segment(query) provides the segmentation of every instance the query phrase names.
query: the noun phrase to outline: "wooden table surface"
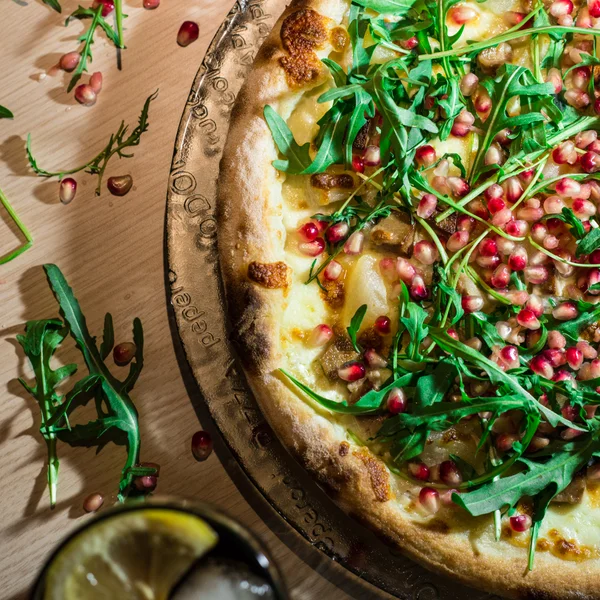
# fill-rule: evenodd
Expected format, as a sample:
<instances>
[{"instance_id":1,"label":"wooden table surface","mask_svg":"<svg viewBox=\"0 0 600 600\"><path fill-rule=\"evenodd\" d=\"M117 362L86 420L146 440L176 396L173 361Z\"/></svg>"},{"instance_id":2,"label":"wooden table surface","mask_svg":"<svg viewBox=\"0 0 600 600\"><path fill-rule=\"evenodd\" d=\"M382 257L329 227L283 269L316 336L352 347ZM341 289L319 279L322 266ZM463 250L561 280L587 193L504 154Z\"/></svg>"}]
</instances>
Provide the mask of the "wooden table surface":
<instances>
[{"instance_id":1,"label":"wooden table surface","mask_svg":"<svg viewBox=\"0 0 600 600\"><path fill-rule=\"evenodd\" d=\"M104 74L104 88L94 108L81 107L66 90L69 74L51 72L61 55L78 47L76 39L84 29L80 21L64 28L64 18L77 7L77 0L62 0L64 14L58 15L39 0L3 0L0 21L0 104L13 110L15 120L0 120L0 186L34 236L34 247L0 270L0 598L22 599L47 554L69 531L86 521L81 502L90 492L101 491L112 504L125 450L109 443L97 456L94 448L72 448L59 443L60 470L57 508L50 511L45 478L45 447L39 434L39 409L15 379L30 372L14 336L23 331L24 321L57 316L57 308L40 266L49 261L59 265L77 294L92 332L100 334L105 311L114 315L117 341L129 340L132 319L139 315L144 325L146 341L145 368L132 394L141 415L142 459L161 464L158 492L211 502L246 524L266 542L283 572L294 599L373 598L373 590L307 546L289 526L279 519L238 470L222 443L205 464L194 461L190 451L190 437L201 427L189 399L177 361L169 327L164 284L163 235L167 184L177 126L192 82L210 40L231 6L231 0L165 0L155 12L142 9L142 0L123 0L128 14L122 72L117 70L114 49L101 34L93 47L93 69ZM38 163L47 170L71 168L97 154L122 119L135 125L143 100L158 87L161 93L150 109L150 127L132 159L113 159L107 175L132 173L135 188L124 198L112 197L104 187L99 197L94 196L95 177L79 174L77 198L67 207L58 202L58 182L36 177L27 166L24 141L30 131ZM200 39L185 49L175 44L179 25L188 18L200 24ZM5 212L0 220L0 255L17 245L20 239ZM80 356L69 339L60 360L77 360Z\"/></svg>"}]
</instances>

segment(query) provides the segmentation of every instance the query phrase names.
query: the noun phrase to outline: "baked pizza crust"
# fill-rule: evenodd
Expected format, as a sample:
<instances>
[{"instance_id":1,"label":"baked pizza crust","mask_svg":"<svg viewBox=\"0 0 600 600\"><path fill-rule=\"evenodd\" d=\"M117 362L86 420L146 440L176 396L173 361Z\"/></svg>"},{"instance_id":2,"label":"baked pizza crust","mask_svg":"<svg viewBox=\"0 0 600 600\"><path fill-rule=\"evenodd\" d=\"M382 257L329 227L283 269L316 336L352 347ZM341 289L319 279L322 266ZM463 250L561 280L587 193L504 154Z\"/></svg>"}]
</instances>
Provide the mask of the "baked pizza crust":
<instances>
[{"instance_id":1,"label":"baked pizza crust","mask_svg":"<svg viewBox=\"0 0 600 600\"><path fill-rule=\"evenodd\" d=\"M471 519L472 528L454 527L442 521L416 522L394 502L395 484L385 464L367 449L352 443L320 412L301 399L277 373L283 359L279 342L283 299L287 291L285 268L269 266L280 262L284 254L285 230L281 221L282 201L273 191L281 175L271 164L278 156L271 134L263 118L263 107L268 104L282 115L293 96L322 81L319 65L305 39L290 40L290 36L302 36L309 25L319 30L306 11L315 11L325 17L325 28L341 23L348 10L348 4L340 0L295 1L284 13L263 45L232 112L229 135L221 164L218 205L218 241L222 273L231 325L231 338L237 346L250 385L266 417L284 444L321 483L340 507L367 525L420 564L476 588L510 597L534 600L580 600L600 598L600 560L593 558L583 562L564 560L546 552L537 552L534 571L526 572L526 551L502 539L494 552L477 551L470 534L489 520ZM295 13L304 26L284 32L282 43L282 22ZM251 262L263 266L251 280L248 275ZM275 273L275 280L270 280L269 271Z\"/></svg>"}]
</instances>

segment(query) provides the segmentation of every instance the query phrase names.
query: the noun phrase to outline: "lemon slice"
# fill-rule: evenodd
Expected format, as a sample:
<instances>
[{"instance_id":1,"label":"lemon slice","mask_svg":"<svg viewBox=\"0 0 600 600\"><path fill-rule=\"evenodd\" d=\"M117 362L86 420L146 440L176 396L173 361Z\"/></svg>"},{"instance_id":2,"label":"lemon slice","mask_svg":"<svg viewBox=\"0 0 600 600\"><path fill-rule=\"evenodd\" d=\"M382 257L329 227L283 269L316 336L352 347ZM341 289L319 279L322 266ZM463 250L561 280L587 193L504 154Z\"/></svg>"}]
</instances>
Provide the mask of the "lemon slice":
<instances>
[{"instance_id":1,"label":"lemon slice","mask_svg":"<svg viewBox=\"0 0 600 600\"><path fill-rule=\"evenodd\" d=\"M83 531L66 544L53 561L47 573L44 600L164 600L173 586L194 561L211 549L217 543L217 535L203 520L191 514L171 509L150 508L123 512L99 521Z\"/></svg>"}]
</instances>

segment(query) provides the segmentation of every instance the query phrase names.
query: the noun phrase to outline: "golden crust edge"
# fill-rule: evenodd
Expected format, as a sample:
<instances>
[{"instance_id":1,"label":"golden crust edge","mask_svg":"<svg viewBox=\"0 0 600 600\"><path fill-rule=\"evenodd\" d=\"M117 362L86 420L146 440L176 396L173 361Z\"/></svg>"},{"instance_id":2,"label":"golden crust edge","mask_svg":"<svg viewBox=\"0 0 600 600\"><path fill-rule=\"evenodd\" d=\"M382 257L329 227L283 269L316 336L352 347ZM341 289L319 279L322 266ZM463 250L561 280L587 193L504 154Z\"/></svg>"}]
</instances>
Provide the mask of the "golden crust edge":
<instances>
[{"instance_id":1,"label":"golden crust edge","mask_svg":"<svg viewBox=\"0 0 600 600\"><path fill-rule=\"evenodd\" d=\"M503 541L507 552L517 556L505 558L488 555L474 555L472 546L457 534L449 534L428 530L408 518L390 501L383 503L375 501L368 473L363 463L351 451L345 458L339 455L339 444L347 438L336 435L335 428L293 392L274 374L278 366L278 351L272 340L279 340L279 326L273 315L282 291L263 289L249 282L243 269L251 248L251 260L274 262L282 258L267 224L268 182L275 180L276 174L270 163L276 158L276 149L261 113L266 103L276 107L297 91L289 86L277 59L284 54L279 35L283 19L300 8L310 8L325 13L337 0L298 0L286 9L262 47L235 104L219 177L217 213L218 223L218 248L229 313L247 378L265 416L285 446L319 479L339 487L335 500L348 513L357 515L373 529L422 565L473 587L510 597L532 600L589 600L599 597L600 569L590 570L589 565L600 565L599 561L568 562L547 554L538 553L534 571L525 575L526 553ZM570 589L564 589L565 582L570 582Z\"/></svg>"}]
</instances>

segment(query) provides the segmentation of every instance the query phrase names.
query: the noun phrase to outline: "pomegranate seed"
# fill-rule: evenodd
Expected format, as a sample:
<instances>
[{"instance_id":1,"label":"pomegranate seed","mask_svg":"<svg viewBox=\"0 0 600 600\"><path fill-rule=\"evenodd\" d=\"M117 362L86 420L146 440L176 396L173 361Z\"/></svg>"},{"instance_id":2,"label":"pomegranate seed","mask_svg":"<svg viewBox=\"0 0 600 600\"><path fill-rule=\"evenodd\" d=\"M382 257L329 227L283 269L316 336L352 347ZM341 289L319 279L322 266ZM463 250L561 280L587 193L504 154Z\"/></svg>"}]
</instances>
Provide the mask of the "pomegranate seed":
<instances>
[{"instance_id":1,"label":"pomegranate seed","mask_svg":"<svg viewBox=\"0 0 600 600\"><path fill-rule=\"evenodd\" d=\"M495 165L499 165L503 163L505 158L503 153L497 144L493 144L487 151L484 158L484 163L486 166Z\"/></svg>"},{"instance_id":2,"label":"pomegranate seed","mask_svg":"<svg viewBox=\"0 0 600 600\"><path fill-rule=\"evenodd\" d=\"M399 257L396 263L396 267L397 273L400 279L407 285L411 283L414 279L416 275L416 270L414 266L406 259Z\"/></svg>"},{"instance_id":3,"label":"pomegranate seed","mask_svg":"<svg viewBox=\"0 0 600 600\"><path fill-rule=\"evenodd\" d=\"M560 214L565 205L562 199L558 196L549 196L544 202L544 211L548 214Z\"/></svg>"},{"instance_id":4,"label":"pomegranate seed","mask_svg":"<svg viewBox=\"0 0 600 600\"><path fill-rule=\"evenodd\" d=\"M523 21L526 16L526 14L522 12L512 11L508 11L504 13L504 19L506 23L511 27L515 26L519 24Z\"/></svg>"},{"instance_id":5,"label":"pomegranate seed","mask_svg":"<svg viewBox=\"0 0 600 600\"><path fill-rule=\"evenodd\" d=\"M451 235L447 241L446 245L447 249L451 252L456 252L465 247L469 240L469 233L466 231L457 231Z\"/></svg>"},{"instance_id":6,"label":"pomegranate seed","mask_svg":"<svg viewBox=\"0 0 600 600\"><path fill-rule=\"evenodd\" d=\"M325 236L328 242L332 244L335 244L343 240L347 237L350 228L348 224L344 222L339 222L330 226L326 231Z\"/></svg>"},{"instance_id":7,"label":"pomegranate seed","mask_svg":"<svg viewBox=\"0 0 600 600\"><path fill-rule=\"evenodd\" d=\"M370 145L364 150L363 155L364 166L375 167L381 165L381 159L380 148L374 145Z\"/></svg>"},{"instance_id":8,"label":"pomegranate seed","mask_svg":"<svg viewBox=\"0 0 600 600\"><path fill-rule=\"evenodd\" d=\"M372 348L365 350L364 357L365 361L370 368L376 369L385 368L387 365L387 361L379 354Z\"/></svg>"},{"instance_id":9,"label":"pomegranate seed","mask_svg":"<svg viewBox=\"0 0 600 600\"><path fill-rule=\"evenodd\" d=\"M69 52L61 57L59 62L59 66L63 71L68 72L73 72L78 65L80 61L81 55L77 52Z\"/></svg>"},{"instance_id":10,"label":"pomegranate seed","mask_svg":"<svg viewBox=\"0 0 600 600\"><path fill-rule=\"evenodd\" d=\"M333 281L337 280L340 276L343 270L342 266L338 261L332 260L323 271L323 278L329 281Z\"/></svg>"},{"instance_id":11,"label":"pomegranate seed","mask_svg":"<svg viewBox=\"0 0 600 600\"><path fill-rule=\"evenodd\" d=\"M96 93L89 84L81 84L75 88L74 96L77 102L83 105L88 107L92 106L96 103L97 97Z\"/></svg>"},{"instance_id":12,"label":"pomegranate seed","mask_svg":"<svg viewBox=\"0 0 600 600\"><path fill-rule=\"evenodd\" d=\"M510 223L513 218L513 215L510 209L506 208L496 213L492 218L492 224L496 226L501 228L506 226Z\"/></svg>"},{"instance_id":13,"label":"pomegranate seed","mask_svg":"<svg viewBox=\"0 0 600 600\"><path fill-rule=\"evenodd\" d=\"M199 28L197 23L190 21L185 21L181 26L178 33L177 38L177 42L181 47L185 47L189 45L197 40L199 36Z\"/></svg>"},{"instance_id":14,"label":"pomegranate seed","mask_svg":"<svg viewBox=\"0 0 600 600\"><path fill-rule=\"evenodd\" d=\"M504 194L504 189L498 184L495 183L490 186L484 191L484 196L488 204L495 199L499 199L503 198Z\"/></svg>"},{"instance_id":15,"label":"pomegranate seed","mask_svg":"<svg viewBox=\"0 0 600 600\"><path fill-rule=\"evenodd\" d=\"M506 198L508 202L513 203L517 201L523 194L523 188L520 181L517 177L511 177L505 181Z\"/></svg>"},{"instance_id":16,"label":"pomegranate seed","mask_svg":"<svg viewBox=\"0 0 600 600\"><path fill-rule=\"evenodd\" d=\"M589 255L588 262L590 264L600 264L600 250L595 250Z\"/></svg>"},{"instance_id":17,"label":"pomegranate seed","mask_svg":"<svg viewBox=\"0 0 600 600\"><path fill-rule=\"evenodd\" d=\"M519 356L517 348L511 345L503 347L500 351L500 357L504 362L509 369L513 369L519 367Z\"/></svg>"},{"instance_id":18,"label":"pomegranate seed","mask_svg":"<svg viewBox=\"0 0 600 600\"><path fill-rule=\"evenodd\" d=\"M578 316L578 311L574 303L570 302L564 302L555 308L552 312L554 318L561 321L566 321L574 319Z\"/></svg>"},{"instance_id":19,"label":"pomegranate seed","mask_svg":"<svg viewBox=\"0 0 600 600\"><path fill-rule=\"evenodd\" d=\"M561 413L563 417L573 422L579 415L579 410L574 406L566 404L561 408Z\"/></svg>"},{"instance_id":20,"label":"pomegranate seed","mask_svg":"<svg viewBox=\"0 0 600 600\"><path fill-rule=\"evenodd\" d=\"M565 92L564 97L565 101L571 106L579 109L584 108L590 104L590 98L588 94L583 91L579 89L570 89Z\"/></svg>"},{"instance_id":21,"label":"pomegranate seed","mask_svg":"<svg viewBox=\"0 0 600 600\"><path fill-rule=\"evenodd\" d=\"M333 329L329 326L325 324L318 324L313 330L310 337L309 342L311 346L316 347L321 347L328 343L332 339L334 334Z\"/></svg>"},{"instance_id":22,"label":"pomegranate seed","mask_svg":"<svg viewBox=\"0 0 600 600\"><path fill-rule=\"evenodd\" d=\"M574 213L579 219L583 220L587 220L592 215L596 214L596 207L591 201L578 198L573 201L572 205L572 209Z\"/></svg>"},{"instance_id":23,"label":"pomegranate seed","mask_svg":"<svg viewBox=\"0 0 600 600\"><path fill-rule=\"evenodd\" d=\"M576 344L576 348L581 351L585 359L593 359L597 358L598 354L597 350L592 347L587 341L581 341Z\"/></svg>"},{"instance_id":24,"label":"pomegranate seed","mask_svg":"<svg viewBox=\"0 0 600 600\"><path fill-rule=\"evenodd\" d=\"M563 350L559 349L547 349L543 351L543 355L548 361L553 368L557 368L567 363L566 353Z\"/></svg>"},{"instance_id":25,"label":"pomegranate seed","mask_svg":"<svg viewBox=\"0 0 600 600\"><path fill-rule=\"evenodd\" d=\"M537 355L532 358L529 364L530 369L537 374L547 379L552 379L554 373L554 369L546 358L541 355Z\"/></svg>"},{"instance_id":26,"label":"pomegranate seed","mask_svg":"<svg viewBox=\"0 0 600 600\"><path fill-rule=\"evenodd\" d=\"M359 155L358 154L354 154L352 158L352 170L358 173L364 173L365 169L365 166L363 158Z\"/></svg>"},{"instance_id":27,"label":"pomegranate seed","mask_svg":"<svg viewBox=\"0 0 600 600\"><path fill-rule=\"evenodd\" d=\"M298 229L298 233L300 237L303 241L309 242L313 241L318 237L319 233L319 228L312 222L308 222L303 225Z\"/></svg>"},{"instance_id":28,"label":"pomegranate seed","mask_svg":"<svg viewBox=\"0 0 600 600\"><path fill-rule=\"evenodd\" d=\"M365 366L360 362L354 361L350 361L343 364L338 370L338 374L339 378L343 380L348 382L352 382L357 381L365 376L366 372Z\"/></svg>"},{"instance_id":29,"label":"pomegranate seed","mask_svg":"<svg viewBox=\"0 0 600 600\"><path fill-rule=\"evenodd\" d=\"M597 140L598 136L597 132L594 130L585 130L577 134L575 138L575 145L581 149L585 149Z\"/></svg>"},{"instance_id":30,"label":"pomegranate seed","mask_svg":"<svg viewBox=\"0 0 600 600\"><path fill-rule=\"evenodd\" d=\"M433 243L426 240L421 240L415 244L414 249L414 257L421 263L426 265L430 265L436 262L439 258L439 254L436 247Z\"/></svg>"},{"instance_id":31,"label":"pomegranate seed","mask_svg":"<svg viewBox=\"0 0 600 600\"><path fill-rule=\"evenodd\" d=\"M86 497L83 503L83 508L86 513L96 512L100 509L104 502L104 496L99 493L93 493Z\"/></svg>"},{"instance_id":32,"label":"pomegranate seed","mask_svg":"<svg viewBox=\"0 0 600 600\"><path fill-rule=\"evenodd\" d=\"M583 66L575 68L572 72L572 85L580 90L584 90L587 86L590 80L591 75L590 71L588 67Z\"/></svg>"},{"instance_id":33,"label":"pomegranate seed","mask_svg":"<svg viewBox=\"0 0 600 600\"><path fill-rule=\"evenodd\" d=\"M495 135L494 140L497 143L501 146L508 146L512 140L511 141L511 137L512 131L506 128L501 130ZM522 172L519 176L522 181L525 181L527 177L533 178L533 172L531 169L530 171Z\"/></svg>"},{"instance_id":34,"label":"pomegranate seed","mask_svg":"<svg viewBox=\"0 0 600 600\"><path fill-rule=\"evenodd\" d=\"M205 431L201 430L194 433L191 440L191 447L193 456L197 461L202 462L208 458L212 452L213 448L213 443L211 435Z\"/></svg>"},{"instance_id":35,"label":"pomegranate seed","mask_svg":"<svg viewBox=\"0 0 600 600\"><path fill-rule=\"evenodd\" d=\"M401 40L400 42L400 46L405 49L407 50L411 50L415 48L418 44L418 39L414 36L406 40Z\"/></svg>"},{"instance_id":36,"label":"pomegranate seed","mask_svg":"<svg viewBox=\"0 0 600 600\"><path fill-rule=\"evenodd\" d=\"M548 332L547 344L550 348L563 349L566 345L566 338L558 330L552 330Z\"/></svg>"},{"instance_id":37,"label":"pomegranate seed","mask_svg":"<svg viewBox=\"0 0 600 600\"><path fill-rule=\"evenodd\" d=\"M425 194L421 199L418 206L417 210L417 214L420 218L427 219L431 217L436 211L438 201L436 197L432 194Z\"/></svg>"},{"instance_id":38,"label":"pomegranate seed","mask_svg":"<svg viewBox=\"0 0 600 600\"><path fill-rule=\"evenodd\" d=\"M548 235L548 231L546 227L543 223L535 223L532 225L531 232L532 237L537 243L542 242L547 235Z\"/></svg>"},{"instance_id":39,"label":"pomegranate seed","mask_svg":"<svg viewBox=\"0 0 600 600\"><path fill-rule=\"evenodd\" d=\"M566 349L566 360L570 367L574 370L579 370L583 362L583 354L580 350L575 347L571 347Z\"/></svg>"},{"instance_id":40,"label":"pomegranate seed","mask_svg":"<svg viewBox=\"0 0 600 600\"><path fill-rule=\"evenodd\" d=\"M538 319L533 311L529 309L522 309L517 315L517 321L519 325L528 329L532 330L536 330L540 328L540 323Z\"/></svg>"},{"instance_id":41,"label":"pomegranate seed","mask_svg":"<svg viewBox=\"0 0 600 600\"><path fill-rule=\"evenodd\" d=\"M461 300L461 304L463 309L466 313L471 313L479 311L484 306L484 301L482 297L475 296L464 295Z\"/></svg>"},{"instance_id":42,"label":"pomegranate seed","mask_svg":"<svg viewBox=\"0 0 600 600\"><path fill-rule=\"evenodd\" d=\"M432 145L425 145L418 148L415 153L415 159L417 163L421 166L428 167L434 164L436 160L436 152Z\"/></svg>"},{"instance_id":43,"label":"pomegranate seed","mask_svg":"<svg viewBox=\"0 0 600 600\"><path fill-rule=\"evenodd\" d=\"M454 23L458 25L462 25L467 23L473 20L478 17L478 13L475 9L470 6L465 4L463 4L452 7L448 12L450 18Z\"/></svg>"},{"instance_id":44,"label":"pomegranate seed","mask_svg":"<svg viewBox=\"0 0 600 600\"><path fill-rule=\"evenodd\" d=\"M508 266L514 271L520 271L524 270L527 265L527 259L528 259L526 250L522 247L518 247L515 252L510 255L508 261Z\"/></svg>"},{"instance_id":45,"label":"pomegranate seed","mask_svg":"<svg viewBox=\"0 0 600 600\"><path fill-rule=\"evenodd\" d=\"M515 442L519 441L520 437L514 434L505 433L501 433L496 436L494 442L494 446L498 451L503 453L512 450L513 446Z\"/></svg>"},{"instance_id":46,"label":"pomegranate seed","mask_svg":"<svg viewBox=\"0 0 600 600\"><path fill-rule=\"evenodd\" d=\"M400 388L395 387L390 390L388 395L387 402L387 411L394 415L399 414L405 411L407 406L407 400L405 392Z\"/></svg>"},{"instance_id":47,"label":"pomegranate seed","mask_svg":"<svg viewBox=\"0 0 600 600\"><path fill-rule=\"evenodd\" d=\"M563 197L572 198L578 196L581 188L579 183L576 181L567 177L566 177L559 180L556 184L555 189L558 194Z\"/></svg>"},{"instance_id":48,"label":"pomegranate seed","mask_svg":"<svg viewBox=\"0 0 600 600\"><path fill-rule=\"evenodd\" d=\"M529 298L528 292L524 290L509 290L511 291L502 292L502 295L512 304L518 306L522 306L526 303Z\"/></svg>"},{"instance_id":49,"label":"pomegranate seed","mask_svg":"<svg viewBox=\"0 0 600 600\"><path fill-rule=\"evenodd\" d=\"M413 299L420 300L427 298L428 295L428 291L425 285L424 281L422 277L417 274L413 279L410 288L410 294Z\"/></svg>"},{"instance_id":50,"label":"pomegranate seed","mask_svg":"<svg viewBox=\"0 0 600 600\"><path fill-rule=\"evenodd\" d=\"M460 89L462 93L465 97L469 97L474 93L477 88L479 82L479 78L473 73L467 73L461 78L460 85Z\"/></svg>"},{"instance_id":51,"label":"pomegranate seed","mask_svg":"<svg viewBox=\"0 0 600 600\"><path fill-rule=\"evenodd\" d=\"M421 489L419 496L419 501L424 510L430 514L434 514L437 513L440 507L440 500L438 491L429 487L425 487Z\"/></svg>"},{"instance_id":52,"label":"pomegranate seed","mask_svg":"<svg viewBox=\"0 0 600 600\"><path fill-rule=\"evenodd\" d=\"M427 481L430 476L430 471L428 467L424 462L409 462L407 466L408 472L412 477L421 481Z\"/></svg>"},{"instance_id":53,"label":"pomegranate seed","mask_svg":"<svg viewBox=\"0 0 600 600\"><path fill-rule=\"evenodd\" d=\"M526 302L525 307L530 310L534 313L536 317L540 317L544 311L543 306L543 302L539 296L532 294Z\"/></svg>"},{"instance_id":54,"label":"pomegranate seed","mask_svg":"<svg viewBox=\"0 0 600 600\"><path fill-rule=\"evenodd\" d=\"M458 197L462 197L468 193L470 188L468 182L464 178L458 177L448 177L447 180L448 185L454 196Z\"/></svg>"},{"instance_id":55,"label":"pomegranate seed","mask_svg":"<svg viewBox=\"0 0 600 600\"><path fill-rule=\"evenodd\" d=\"M498 333L503 340L506 340L511 333L512 329L508 322L504 321L498 321L495 326Z\"/></svg>"},{"instance_id":56,"label":"pomegranate seed","mask_svg":"<svg viewBox=\"0 0 600 600\"><path fill-rule=\"evenodd\" d=\"M157 487L158 479L155 475L145 475L143 476L135 477L133 481L133 485L138 491L146 493L150 493L154 491Z\"/></svg>"},{"instance_id":57,"label":"pomegranate seed","mask_svg":"<svg viewBox=\"0 0 600 600\"><path fill-rule=\"evenodd\" d=\"M527 452L532 453L537 452L547 447L550 442L549 438L535 435L532 439L527 448Z\"/></svg>"},{"instance_id":58,"label":"pomegranate seed","mask_svg":"<svg viewBox=\"0 0 600 600\"><path fill-rule=\"evenodd\" d=\"M94 0L91 8L96 9L100 6L102 6L101 16L104 17L108 16L114 9L114 0Z\"/></svg>"},{"instance_id":59,"label":"pomegranate seed","mask_svg":"<svg viewBox=\"0 0 600 600\"><path fill-rule=\"evenodd\" d=\"M532 520L530 516L526 514L521 514L510 517L510 525L512 530L516 532L524 532L529 530L532 524Z\"/></svg>"},{"instance_id":60,"label":"pomegranate seed","mask_svg":"<svg viewBox=\"0 0 600 600\"><path fill-rule=\"evenodd\" d=\"M563 88L563 82L561 73L557 68L552 68L548 70L548 74L546 78L546 82L551 83L554 87L555 94L559 94Z\"/></svg>"},{"instance_id":61,"label":"pomegranate seed","mask_svg":"<svg viewBox=\"0 0 600 600\"><path fill-rule=\"evenodd\" d=\"M378 333L385 335L389 334L391 331L391 321L389 317L383 315L378 317L375 321L374 326Z\"/></svg>"},{"instance_id":62,"label":"pomegranate seed","mask_svg":"<svg viewBox=\"0 0 600 600\"><path fill-rule=\"evenodd\" d=\"M562 143L553 150L552 155L553 160L557 164L565 164L570 163L573 157L577 156L575 152L575 146L572 141L567 141Z\"/></svg>"},{"instance_id":63,"label":"pomegranate seed","mask_svg":"<svg viewBox=\"0 0 600 600\"><path fill-rule=\"evenodd\" d=\"M594 111L596 114L600 114L600 99L596 99L594 103Z\"/></svg>"},{"instance_id":64,"label":"pomegranate seed","mask_svg":"<svg viewBox=\"0 0 600 600\"><path fill-rule=\"evenodd\" d=\"M115 363L119 366L125 366L131 362L135 356L137 351L136 345L131 342L124 342L115 346L113 350L113 359Z\"/></svg>"},{"instance_id":65,"label":"pomegranate seed","mask_svg":"<svg viewBox=\"0 0 600 600\"><path fill-rule=\"evenodd\" d=\"M575 383L573 373L567 371L563 369L560 369L560 370L556 372L552 379L553 381L557 382L566 381L568 380L574 383Z\"/></svg>"},{"instance_id":66,"label":"pomegranate seed","mask_svg":"<svg viewBox=\"0 0 600 600\"><path fill-rule=\"evenodd\" d=\"M576 23L577 27L588 28L592 27L592 22L589 11L587 6L581 6L579 10L577 17Z\"/></svg>"},{"instance_id":67,"label":"pomegranate seed","mask_svg":"<svg viewBox=\"0 0 600 600\"><path fill-rule=\"evenodd\" d=\"M494 271L491 278L491 283L494 288L498 289L502 289L507 287L509 283L511 273L509 267L504 264L500 264Z\"/></svg>"},{"instance_id":68,"label":"pomegranate seed","mask_svg":"<svg viewBox=\"0 0 600 600\"><path fill-rule=\"evenodd\" d=\"M103 83L103 77L101 72L94 72L91 76L89 80L89 84L92 89L97 95L101 92Z\"/></svg>"},{"instance_id":69,"label":"pomegranate seed","mask_svg":"<svg viewBox=\"0 0 600 600\"><path fill-rule=\"evenodd\" d=\"M542 242L542 244L546 249L551 250L557 248L559 244L559 241L557 237L553 235L547 235Z\"/></svg>"},{"instance_id":70,"label":"pomegranate seed","mask_svg":"<svg viewBox=\"0 0 600 600\"><path fill-rule=\"evenodd\" d=\"M508 221L505 227L505 231L510 235L516 237L524 237L528 231L529 227L527 221L519 219ZM539 217L543 216L543 211L540 209L525 209L531 211L537 211L536 214L539 213Z\"/></svg>"},{"instance_id":71,"label":"pomegranate seed","mask_svg":"<svg viewBox=\"0 0 600 600\"><path fill-rule=\"evenodd\" d=\"M362 231L354 231L345 243L343 249L345 254L352 255L357 255L361 253L363 249L364 243L364 235Z\"/></svg>"},{"instance_id":72,"label":"pomegranate seed","mask_svg":"<svg viewBox=\"0 0 600 600\"><path fill-rule=\"evenodd\" d=\"M542 265L538 266L534 266L528 267L524 270L525 282L535 285L539 285L544 283L548 280L549 276L549 272L547 267Z\"/></svg>"},{"instance_id":73,"label":"pomegranate seed","mask_svg":"<svg viewBox=\"0 0 600 600\"><path fill-rule=\"evenodd\" d=\"M112 195L117 196L125 196L131 189L133 184L133 180L130 174L110 177L107 181L107 188Z\"/></svg>"},{"instance_id":74,"label":"pomegranate seed","mask_svg":"<svg viewBox=\"0 0 600 600\"><path fill-rule=\"evenodd\" d=\"M497 244L495 240L490 238L486 238L481 241L478 247L479 254L483 256L490 257L494 256L498 254L498 249Z\"/></svg>"},{"instance_id":75,"label":"pomegranate seed","mask_svg":"<svg viewBox=\"0 0 600 600\"><path fill-rule=\"evenodd\" d=\"M434 175L445 177L448 175L449 169L449 161L446 159L441 159L434 170L433 171Z\"/></svg>"},{"instance_id":76,"label":"pomegranate seed","mask_svg":"<svg viewBox=\"0 0 600 600\"><path fill-rule=\"evenodd\" d=\"M593 290L589 288L600 283L600 269L590 269L588 274L587 285L587 293L592 295L596 295L600 294L600 290Z\"/></svg>"},{"instance_id":77,"label":"pomegranate seed","mask_svg":"<svg viewBox=\"0 0 600 600\"><path fill-rule=\"evenodd\" d=\"M59 196L60 202L66 205L70 203L74 198L76 193L77 187L77 181L69 177L62 180L59 185Z\"/></svg>"},{"instance_id":78,"label":"pomegranate seed","mask_svg":"<svg viewBox=\"0 0 600 600\"><path fill-rule=\"evenodd\" d=\"M159 7L160 4L160 0L143 0L143 7L148 10L153 10Z\"/></svg>"},{"instance_id":79,"label":"pomegranate seed","mask_svg":"<svg viewBox=\"0 0 600 600\"><path fill-rule=\"evenodd\" d=\"M474 124L475 120L475 116L470 112L466 109L462 109L456 118L454 122L463 123L470 126Z\"/></svg>"},{"instance_id":80,"label":"pomegranate seed","mask_svg":"<svg viewBox=\"0 0 600 600\"><path fill-rule=\"evenodd\" d=\"M434 176L431 182L432 187L442 195L448 195L452 192L448 184L448 178L444 176Z\"/></svg>"},{"instance_id":81,"label":"pomegranate seed","mask_svg":"<svg viewBox=\"0 0 600 600\"><path fill-rule=\"evenodd\" d=\"M464 122L455 121L451 129L451 134L456 137L465 137L471 132L472 126ZM487 161L486 164L490 164Z\"/></svg>"},{"instance_id":82,"label":"pomegranate seed","mask_svg":"<svg viewBox=\"0 0 600 600\"><path fill-rule=\"evenodd\" d=\"M486 207L481 200L472 200L467 206L470 212L483 219L487 219L489 217L489 213Z\"/></svg>"},{"instance_id":83,"label":"pomegranate seed","mask_svg":"<svg viewBox=\"0 0 600 600\"><path fill-rule=\"evenodd\" d=\"M564 440L571 440L576 438L586 433L585 431L581 431L573 428L567 428L561 432L560 437Z\"/></svg>"},{"instance_id":84,"label":"pomegranate seed","mask_svg":"<svg viewBox=\"0 0 600 600\"><path fill-rule=\"evenodd\" d=\"M493 215L506 208L506 204L501 197L493 197L488 200L487 205L488 210L491 215Z\"/></svg>"},{"instance_id":85,"label":"pomegranate seed","mask_svg":"<svg viewBox=\"0 0 600 600\"><path fill-rule=\"evenodd\" d=\"M483 86L479 86L476 91L474 96L473 103L476 110L479 114L484 114L490 111L492 107L492 102L488 92Z\"/></svg>"},{"instance_id":86,"label":"pomegranate seed","mask_svg":"<svg viewBox=\"0 0 600 600\"><path fill-rule=\"evenodd\" d=\"M459 336L457 332L454 328L448 328L447 331L448 336L458 341L459 340Z\"/></svg>"},{"instance_id":87,"label":"pomegranate seed","mask_svg":"<svg viewBox=\"0 0 600 600\"><path fill-rule=\"evenodd\" d=\"M511 240L509 240L500 236L497 236L496 239L498 250L502 255L509 255L514 252L516 247L516 243Z\"/></svg>"},{"instance_id":88,"label":"pomegranate seed","mask_svg":"<svg viewBox=\"0 0 600 600\"><path fill-rule=\"evenodd\" d=\"M441 481L447 485L454 486L458 485L462 483L463 479L462 475L455 462L451 460L447 460L442 462L440 466L440 477Z\"/></svg>"},{"instance_id":89,"label":"pomegranate seed","mask_svg":"<svg viewBox=\"0 0 600 600\"><path fill-rule=\"evenodd\" d=\"M457 218L456 227L458 231L462 231L471 232L474 228L475 224L475 220L469 216L464 214L460 214Z\"/></svg>"},{"instance_id":90,"label":"pomegranate seed","mask_svg":"<svg viewBox=\"0 0 600 600\"><path fill-rule=\"evenodd\" d=\"M298 245L300 252L308 256L315 257L323 253L325 247L325 243L323 239L319 237L311 242L303 242Z\"/></svg>"}]
</instances>

